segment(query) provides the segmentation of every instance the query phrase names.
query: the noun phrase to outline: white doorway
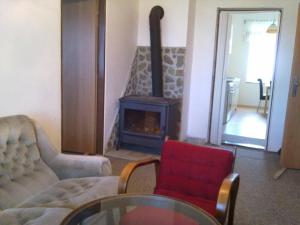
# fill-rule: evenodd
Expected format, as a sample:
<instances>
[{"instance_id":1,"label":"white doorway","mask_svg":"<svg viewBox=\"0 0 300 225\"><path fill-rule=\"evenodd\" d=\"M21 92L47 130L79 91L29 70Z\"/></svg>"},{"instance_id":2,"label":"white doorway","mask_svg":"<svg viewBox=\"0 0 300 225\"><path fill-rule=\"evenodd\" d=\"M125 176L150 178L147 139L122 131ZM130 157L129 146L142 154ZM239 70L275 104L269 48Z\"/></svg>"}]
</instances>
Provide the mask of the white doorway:
<instances>
[{"instance_id":1,"label":"white doorway","mask_svg":"<svg viewBox=\"0 0 300 225\"><path fill-rule=\"evenodd\" d=\"M219 20L217 48L212 113L211 119L210 142L217 145L226 144L231 144L263 149L266 149L270 114L270 108L272 97L272 82L274 77L281 13L280 11L219 11Z\"/></svg>"}]
</instances>

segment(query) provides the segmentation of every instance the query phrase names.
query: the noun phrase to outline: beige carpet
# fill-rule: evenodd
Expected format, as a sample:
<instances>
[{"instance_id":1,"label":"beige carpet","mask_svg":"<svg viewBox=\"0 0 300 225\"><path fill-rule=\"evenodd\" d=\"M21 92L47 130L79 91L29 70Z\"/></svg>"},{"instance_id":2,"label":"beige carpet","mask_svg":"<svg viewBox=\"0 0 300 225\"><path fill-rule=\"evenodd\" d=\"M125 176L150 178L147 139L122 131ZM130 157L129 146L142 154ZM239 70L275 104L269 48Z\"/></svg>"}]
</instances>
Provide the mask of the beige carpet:
<instances>
[{"instance_id":1,"label":"beige carpet","mask_svg":"<svg viewBox=\"0 0 300 225\"><path fill-rule=\"evenodd\" d=\"M235 225L300 225L300 170L289 170L277 181L273 180L274 173L280 169L279 162L279 156L275 154L252 150L239 149L237 155L235 167L235 171L239 173L241 177L241 182L236 206ZM154 166L147 166L138 170L133 176L129 188L129 192L134 193L151 193L155 183ZM119 175L123 167L129 162L128 160L110 157L115 175Z\"/></svg>"}]
</instances>

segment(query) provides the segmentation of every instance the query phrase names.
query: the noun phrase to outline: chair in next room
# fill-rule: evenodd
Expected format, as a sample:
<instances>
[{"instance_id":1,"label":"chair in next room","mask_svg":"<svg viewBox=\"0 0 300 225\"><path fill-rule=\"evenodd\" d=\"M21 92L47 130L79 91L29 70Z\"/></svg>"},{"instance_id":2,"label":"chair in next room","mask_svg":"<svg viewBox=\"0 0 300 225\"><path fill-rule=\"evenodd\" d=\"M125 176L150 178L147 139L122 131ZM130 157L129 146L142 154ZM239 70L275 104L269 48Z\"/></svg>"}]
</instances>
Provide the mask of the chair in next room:
<instances>
[{"instance_id":1,"label":"chair in next room","mask_svg":"<svg viewBox=\"0 0 300 225\"><path fill-rule=\"evenodd\" d=\"M258 78L260 79L257 79L257 80L259 84L259 103L257 107L257 112L258 112L260 107L261 101L265 101L270 99L270 95L264 95L263 84L262 79Z\"/></svg>"}]
</instances>

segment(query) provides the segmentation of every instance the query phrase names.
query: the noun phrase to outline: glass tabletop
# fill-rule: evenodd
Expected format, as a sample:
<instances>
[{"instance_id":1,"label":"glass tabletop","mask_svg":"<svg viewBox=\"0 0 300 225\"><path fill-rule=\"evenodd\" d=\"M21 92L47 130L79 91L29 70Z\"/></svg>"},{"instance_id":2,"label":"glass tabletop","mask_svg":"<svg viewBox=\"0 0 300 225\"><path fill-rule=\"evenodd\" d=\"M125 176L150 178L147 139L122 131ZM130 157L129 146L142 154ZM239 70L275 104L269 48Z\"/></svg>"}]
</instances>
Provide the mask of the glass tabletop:
<instances>
[{"instance_id":1,"label":"glass tabletop","mask_svg":"<svg viewBox=\"0 0 300 225\"><path fill-rule=\"evenodd\" d=\"M75 210L68 215L60 225L74 225L76 224L89 225L159 225L220 225L217 220L208 214L203 210L191 204L163 196L155 195L139 195L128 194L124 195L120 195L96 200L86 204Z\"/></svg>"}]
</instances>

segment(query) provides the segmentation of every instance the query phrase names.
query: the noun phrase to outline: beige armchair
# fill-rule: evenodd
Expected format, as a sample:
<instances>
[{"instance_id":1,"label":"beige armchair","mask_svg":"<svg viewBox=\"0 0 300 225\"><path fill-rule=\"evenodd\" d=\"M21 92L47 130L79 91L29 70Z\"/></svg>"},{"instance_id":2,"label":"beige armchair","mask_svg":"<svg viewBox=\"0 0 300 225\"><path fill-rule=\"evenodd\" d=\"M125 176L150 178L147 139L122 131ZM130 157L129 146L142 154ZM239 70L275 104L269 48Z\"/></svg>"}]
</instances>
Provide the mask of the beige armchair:
<instances>
[{"instance_id":1,"label":"beige armchair","mask_svg":"<svg viewBox=\"0 0 300 225\"><path fill-rule=\"evenodd\" d=\"M81 205L97 198L116 194L118 185L118 177L111 176L111 166L110 162L107 158L99 156L88 156L68 155L59 153L49 141L42 129L30 119L25 116L20 115L18 116L4 117L0 118L0 225L25 224L59 224L66 215L71 211Z\"/></svg>"}]
</instances>

